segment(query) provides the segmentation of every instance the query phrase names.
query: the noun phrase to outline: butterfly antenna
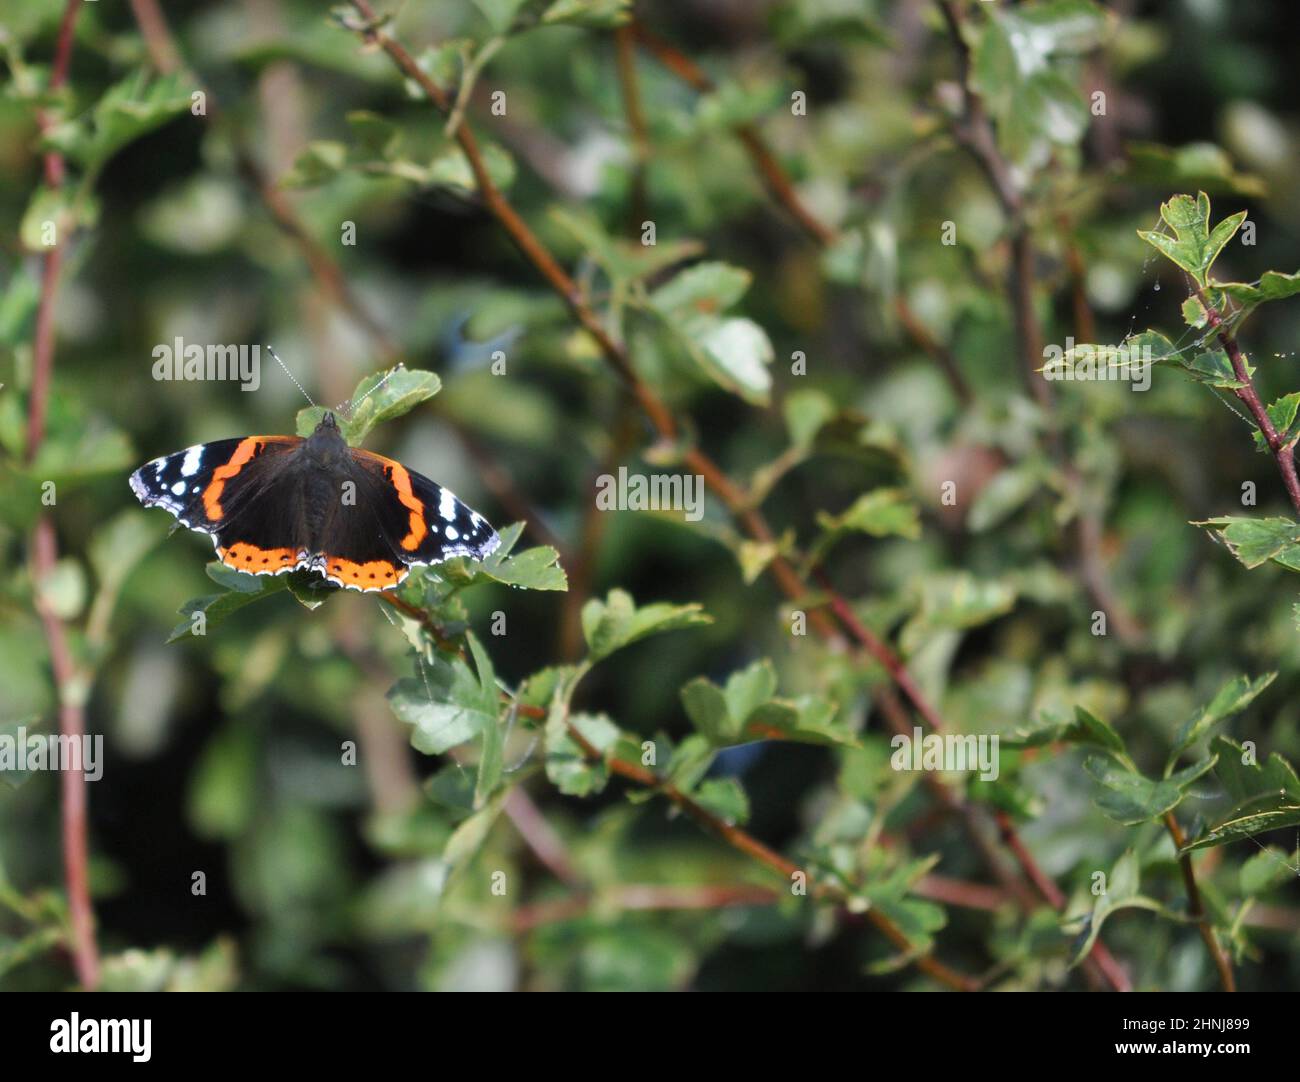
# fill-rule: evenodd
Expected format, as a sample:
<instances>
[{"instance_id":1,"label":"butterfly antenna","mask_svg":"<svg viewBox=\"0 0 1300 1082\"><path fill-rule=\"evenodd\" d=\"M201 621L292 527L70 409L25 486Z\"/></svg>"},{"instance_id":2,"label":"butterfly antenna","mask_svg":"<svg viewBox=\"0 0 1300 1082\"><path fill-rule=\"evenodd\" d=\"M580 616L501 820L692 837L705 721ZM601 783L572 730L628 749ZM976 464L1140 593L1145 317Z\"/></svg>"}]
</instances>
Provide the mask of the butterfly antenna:
<instances>
[{"instance_id":1,"label":"butterfly antenna","mask_svg":"<svg viewBox=\"0 0 1300 1082\"><path fill-rule=\"evenodd\" d=\"M281 368L294 385L307 400L312 407L316 406L315 402L289 370L285 364L278 356L270 345L266 345L267 351Z\"/></svg>"},{"instance_id":2,"label":"butterfly antenna","mask_svg":"<svg viewBox=\"0 0 1300 1082\"><path fill-rule=\"evenodd\" d=\"M363 395L356 399L341 403L335 407L335 412L339 413L346 418L351 418L354 410L362 404L368 397L387 383L390 378L399 372L405 371L405 366L400 361L391 369Z\"/></svg>"}]
</instances>

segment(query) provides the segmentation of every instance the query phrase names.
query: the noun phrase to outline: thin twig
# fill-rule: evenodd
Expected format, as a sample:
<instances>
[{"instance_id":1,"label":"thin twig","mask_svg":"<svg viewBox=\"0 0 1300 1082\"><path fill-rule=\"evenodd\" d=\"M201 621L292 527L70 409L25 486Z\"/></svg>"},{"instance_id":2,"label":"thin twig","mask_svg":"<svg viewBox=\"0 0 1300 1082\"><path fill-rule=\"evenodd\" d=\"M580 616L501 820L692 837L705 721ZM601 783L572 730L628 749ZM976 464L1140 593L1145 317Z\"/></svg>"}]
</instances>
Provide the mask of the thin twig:
<instances>
[{"instance_id":1,"label":"thin twig","mask_svg":"<svg viewBox=\"0 0 1300 1082\"><path fill-rule=\"evenodd\" d=\"M636 67L635 41L631 26L626 24L615 29L614 36L617 66L624 109L631 137L633 156L633 169L629 203L629 226L638 232L648 213L646 174L650 156L650 144L642 106Z\"/></svg>"},{"instance_id":2,"label":"thin twig","mask_svg":"<svg viewBox=\"0 0 1300 1082\"><path fill-rule=\"evenodd\" d=\"M1300 481L1297 477L1293 443L1286 443L1277 431L1256 390L1244 357L1235 336L1226 325L1218 312L1209 302L1203 290L1197 289L1195 294L1205 311L1208 325L1216 334L1232 365L1236 379L1242 386L1234 389L1234 394L1246 405L1277 464L1289 497L1296 511L1300 514Z\"/></svg>"},{"instance_id":3,"label":"thin twig","mask_svg":"<svg viewBox=\"0 0 1300 1082\"><path fill-rule=\"evenodd\" d=\"M847 900L845 892L837 886L815 883L805 870L742 829L716 816L670 782L665 781L648 768L611 756L605 756L589 742L577 727L569 722L568 733L588 757L598 761L603 759L611 772L635 783L658 792L707 830L717 835L728 844L775 871L789 884L802 874L807 880L812 894L841 904ZM906 935L896 923L877 908L868 908L863 915L872 924L919 969L946 986L958 991L976 991L980 985L977 979L953 970L928 954L918 954Z\"/></svg>"},{"instance_id":4,"label":"thin twig","mask_svg":"<svg viewBox=\"0 0 1300 1082\"><path fill-rule=\"evenodd\" d=\"M64 769L61 774L62 847L69 908L72 956L81 987L92 991L98 984L99 964L93 907L89 890L88 824L86 778L82 770ZM58 560L56 533L51 519L45 514L37 522L30 544L34 602L48 644L59 711L60 738L81 744L85 733L84 706L88 677L78 670L64 625L42 594L44 583L54 574ZM29 401L26 460L33 463L43 441L55 355L54 310L66 236L60 235L45 255L33 350L33 376ZM60 24L49 86L55 92L66 84L73 46L75 21L83 0L69 0ZM62 154L51 150L44 155L44 175L47 186L55 189L63 185L65 170ZM44 109L39 115L41 131L48 131L55 121Z\"/></svg>"},{"instance_id":5,"label":"thin twig","mask_svg":"<svg viewBox=\"0 0 1300 1082\"><path fill-rule=\"evenodd\" d=\"M1179 862L1189 903L1189 911L1192 919L1196 921L1201 935L1216 967L1224 992L1236 992L1235 980L1230 960L1218 941L1212 922L1205 912L1196 879L1190 853L1180 853ZM1181 851L1186 842L1186 838L1173 813L1169 811L1164 818L1165 824L1177 850Z\"/></svg>"}]
</instances>

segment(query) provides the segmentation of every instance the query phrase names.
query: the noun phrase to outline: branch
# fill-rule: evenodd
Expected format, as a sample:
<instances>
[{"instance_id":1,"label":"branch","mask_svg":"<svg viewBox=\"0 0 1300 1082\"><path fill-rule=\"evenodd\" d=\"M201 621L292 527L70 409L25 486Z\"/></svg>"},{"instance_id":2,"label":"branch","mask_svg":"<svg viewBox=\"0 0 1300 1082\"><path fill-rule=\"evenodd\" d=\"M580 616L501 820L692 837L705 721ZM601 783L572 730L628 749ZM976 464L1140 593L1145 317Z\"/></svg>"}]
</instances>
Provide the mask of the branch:
<instances>
[{"instance_id":1,"label":"branch","mask_svg":"<svg viewBox=\"0 0 1300 1082\"><path fill-rule=\"evenodd\" d=\"M1211 921L1205 913L1189 853L1180 853L1179 862L1189 903L1190 915L1197 923L1202 938L1218 971L1223 990L1227 992L1236 992L1235 980L1230 960L1218 941ZM1186 843L1186 838L1173 813L1165 814L1164 822L1177 850L1181 850Z\"/></svg>"},{"instance_id":2,"label":"branch","mask_svg":"<svg viewBox=\"0 0 1300 1082\"><path fill-rule=\"evenodd\" d=\"M745 122L731 129L744 146L769 192L791 215L806 233L819 245L830 246L836 239L836 231L816 217L803 203L789 177L767 145L758 129L751 123ZM713 80L688 56L638 22L633 22L629 29L635 40L662 64L698 92L707 93L716 89Z\"/></svg>"},{"instance_id":3,"label":"branch","mask_svg":"<svg viewBox=\"0 0 1300 1082\"><path fill-rule=\"evenodd\" d=\"M848 901L848 894L836 885L815 883L799 866L740 828L716 816L670 782L666 782L648 768L613 757L604 757L570 721L567 733L590 759L605 762L611 772L637 784L658 792L707 830L717 835L729 845L775 871L789 883L800 872L808 879L813 896L842 904ZM895 922L877 908L869 908L862 915L921 970L944 985L957 991L976 991L980 987L977 979L949 968L928 954L916 955L915 948Z\"/></svg>"},{"instance_id":4,"label":"branch","mask_svg":"<svg viewBox=\"0 0 1300 1082\"><path fill-rule=\"evenodd\" d=\"M84 771L66 769L60 772L63 858L68 897L72 956L81 987L92 991L98 984L99 964L93 907L89 893L87 793ZM88 676L78 670L64 625L43 596L43 585L54 572L58 561L56 533L49 515L40 516L30 542L33 599L48 645L59 712L60 738L81 744L85 731L84 706ZM33 350L34 366L29 402L26 450L26 461L33 464L44 438L55 351L54 312L65 237L61 236L45 255ZM50 80L50 91L57 91L66 83L73 45L74 25L83 0L69 0L60 24ZM44 181L52 189L63 185L65 170L62 155L52 150L44 155ZM43 109L37 117L42 132L48 132L56 120Z\"/></svg>"},{"instance_id":5,"label":"branch","mask_svg":"<svg viewBox=\"0 0 1300 1082\"><path fill-rule=\"evenodd\" d=\"M1234 394L1246 405L1277 464L1289 497L1296 511L1300 513L1300 481L1297 477L1293 445L1285 444L1272 422L1255 388L1244 357L1235 336L1223 321L1217 310L1210 305L1204 291L1198 288L1194 291L1206 314L1208 324L1215 333L1232 363L1236 380L1244 385L1234 389Z\"/></svg>"}]
</instances>

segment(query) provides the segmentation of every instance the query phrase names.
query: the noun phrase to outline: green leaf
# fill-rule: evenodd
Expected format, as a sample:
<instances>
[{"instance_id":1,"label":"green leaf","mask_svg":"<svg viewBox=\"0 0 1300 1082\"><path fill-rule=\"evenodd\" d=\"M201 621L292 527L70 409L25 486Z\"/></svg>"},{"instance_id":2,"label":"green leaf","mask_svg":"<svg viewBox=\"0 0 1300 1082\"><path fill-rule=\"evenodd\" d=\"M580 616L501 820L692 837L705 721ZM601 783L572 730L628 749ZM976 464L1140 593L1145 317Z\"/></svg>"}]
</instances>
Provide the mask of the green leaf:
<instances>
[{"instance_id":1,"label":"green leaf","mask_svg":"<svg viewBox=\"0 0 1300 1082\"><path fill-rule=\"evenodd\" d=\"M1174 236L1152 231L1139 231L1139 236L1177 265L1189 273L1202 288L1207 286L1207 272L1247 216L1244 210L1223 220L1211 232L1209 228L1210 202L1208 195L1202 190L1195 199L1188 195L1176 195L1161 207L1161 216L1174 231Z\"/></svg>"},{"instance_id":2,"label":"green leaf","mask_svg":"<svg viewBox=\"0 0 1300 1082\"><path fill-rule=\"evenodd\" d=\"M495 710L499 695L494 670L489 656L476 636L468 630L466 636L478 677L480 694L485 714L491 710L493 717L484 727L474 797L474 808L481 808L500 784L504 767L504 730Z\"/></svg>"},{"instance_id":3,"label":"green leaf","mask_svg":"<svg viewBox=\"0 0 1300 1082\"><path fill-rule=\"evenodd\" d=\"M1252 751L1220 735L1212 741L1217 761L1215 772L1232 803L1230 810L1210 823L1204 832L1185 846L1184 851L1216 846L1271 830L1300 825L1300 782L1292 765L1278 753L1273 752L1262 767L1257 763Z\"/></svg>"},{"instance_id":4,"label":"green leaf","mask_svg":"<svg viewBox=\"0 0 1300 1082\"><path fill-rule=\"evenodd\" d=\"M731 778L711 779L702 782L691 794L691 798L708 811L730 825L744 824L749 819L750 811L748 799L743 787L738 780Z\"/></svg>"},{"instance_id":5,"label":"green leaf","mask_svg":"<svg viewBox=\"0 0 1300 1082\"><path fill-rule=\"evenodd\" d=\"M116 84L104 93L86 116L57 125L46 137L46 142L63 153L91 174L96 173L123 147L180 115L189 112L192 88L184 75L178 74L152 79L145 68Z\"/></svg>"},{"instance_id":6,"label":"green leaf","mask_svg":"<svg viewBox=\"0 0 1300 1082\"><path fill-rule=\"evenodd\" d=\"M1234 390L1246 386L1245 382L1239 379L1231 361L1224 350L1219 349L1199 354L1189 362L1181 362L1183 369L1197 381L1223 390ZM1253 374L1253 369L1248 363L1246 367L1247 374Z\"/></svg>"},{"instance_id":7,"label":"green leaf","mask_svg":"<svg viewBox=\"0 0 1300 1082\"><path fill-rule=\"evenodd\" d=\"M723 746L734 742L739 730L739 723L732 718L725 695L719 687L704 677L698 677L683 686L680 693L685 711L696 728L715 746Z\"/></svg>"},{"instance_id":8,"label":"green leaf","mask_svg":"<svg viewBox=\"0 0 1300 1082\"><path fill-rule=\"evenodd\" d=\"M280 185L285 188L298 189L316 187L333 178L346 166L348 159L348 146L342 142L330 140L316 140L307 144L299 153L292 166L280 179Z\"/></svg>"},{"instance_id":9,"label":"green leaf","mask_svg":"<svg viewBox=\"0 0 1300 1082\"><path fill-rule=\"evenodd\" d=\"M233 613L256 601L290 589L290 580L294 580L294 588L313 600L312 606L321 604L332 591L316 589L314 585L321 582L320 577L309 571L294 572L286 575L248 575L227 567L214 560L205 567L208 575L220 585L227 587L226 592L194 599L183 605L179 611L185 618L173 628L167 640L169 644L193 635L194 624L193 615L200 612L204 614L203 633L208 635Z\"/></svg>"},{"instance_id":10,"label":"green leaf","mask_svg":"<svg viewBox=\"0 0 1300 1082\"><path fill-rule=\"evenodd\" d=\"M1250 310L1262 303L1281 299L1285 299L1300 293L1300 272L1289 274L1270 270L1265 272L1257 283L1242 283L1238 282L1222 283L1214 283L1215 290L1229 297L1245 310ZM1236 313L1234 318L1240 322L1241 313Z\"/></svg>"},{"instance_id":11,"label":"green leaf","mask_svg":"<svg viewBox=\"0 0 1300 1082\"><path fill-rule=\"evenodd\" d=\"M751 320L741 317L724 317L723 313L737 302L749 287L751 277L748 271L721 262L705 262L684 270L650 295L648 305L700 368L720 385L756 405L766 405L771 386L770 366L774 353L766 332Z\"/></svg>"},{"instance_id":12,"label":"green leaf","mask_svg":"<svg viewBox=\"0 0 1300 1082\"><path fill-rule=\"evenodd\" d=\"M617 726L604 714L568 714L563 702L557 702L549 713L546 728L546 750L545 767L548 779L564 794L583 797L599 793L607 784L609 772L604 756L617 742L621 734ZM594 758L575 740L569 730L570 723L602 757Z\"/></svg>"},{"instance_id":13,"label":"green leaf","mask_svg":"<svg viewBox=\"0 0 1300 1082\"><path fill-rule=\"evenodd\" d=\"M853 531L863 532L875 537L898 536L914 540L920 537L919 511L906 492L900 489L880 488L863 494L846 510L837 515L821 512L817 515L818 524L825 530L830 532Z\"/></svg>"},{"instance_id":14,"label":"green leaf","mask_svg":"<svg viewBox=\"0 0 1300 1082\"><path fill-rule=\"evenodd\" d=\"M710 623L711 619L698 604L678 605L655 603L638 608L629 594L619 589L611 591L605 600L593 599L585 604L581 612L581 621L591 660L597 661L647 636L673 630Z\"/></svg>"},{"instance_id":15,"label":"green leaf","mask_svg":"<svg viewBox=\"0 0 1300 1082\"><path fill-rule=\"evenodd\" d=\"M407 678L398 681L388 692L389 704L398 718L412 726L411 744L424 754L441 754L474 738L497 724L498 706L495 687L488 691L460 656L449 659L439 656L423 666L420 679Z\"/></svg>"},{"instance_id":16,"label":"green leaf","mask_svg":"<svg viewBox=\"0 0 1300 1082\"><path fill-rule=\"evenodd\" d=\"M1130 176L1134 181L1167 191L1179 188L1203 189L1214 192L1222 191L1243 196L1261 197L1267 195L1267 186L1259 177L1237 172L1230 157L1222 148L1208 142L1195 142L1172 147L1146 142L1131 142L1126 145Z\"/></svg>"},{"instance_id":17,"label":"green leaf","mask_svg":"<svg viewBox=\"0 0 1300 1082\"><path fill-rule=\"evenodd\" d=\"M439 392L442 383L436 374L422 370L409 370L400 364L386 372L368 376L359 383L350 402L351 417L338 419L343 436L351 446L359 445L376 425L404 415L420 403L431 398ZM308 407L297 414L296 433L304 437L310 436L327 411L322 407Z\"/></svg>"},{"instance_id":18,"label":"green leaf","mask_svg":"<svg viewBox=\"0 0 1300 1082\"><path fill-rule=\"evenodd\" d=\"M735 317L718 320L706 318L681 329L689 355L722 387L738 395L753 405L766 406L769 402L772 379L768 368L774 357L773 347L764 329L748 318Z\"/></svg>"},{"instance_id":19,"label":"green leaf","mask_svg":"<svg viewBox=\"0 0 1300 1082\"><path fill-rule=\"evenodd\" d=\"M1300 525L1288 519L1277 517L1258 519L1236 516L1226 516L1192 523L1213 530L1225 544L1233 555L1248 568L1254 568L1279 555L1300 541Z\"/></svg>"},{"instance_id":20,"label":"green leaf","mask_svg":"<svg viewBox=\"0 0 1300 1082\"><path fill-rule=\"evenodd\" d=\"M715 748L765 739L824 745L855 745L857 740L850 731L834 724L835 705L811 696L794 699L776 699L777 677L771 662L765 658L731 675L723 689L703 677L694 678L680 690L685 711L701 735Z\"/></svg>"},{"instance_id":21,"label":"green leaf","mask_svg":"<svg viewBox=\"0 0 1300 1082\"><path fill-rule=\"evenodd\" d=\"M693 313L718 314L732 307L747 292L753 276L745 269L721 262L703 262L683 270L653 292L650 297L650 304L668 319L687 317Z\"/></svg>"},{"instance_id":22,"label":"green leaf","mask_svg":"<svg viewBox=\"0 0 1300 1082\"><path fill-rule=\"evenodd\" d=\"M1206 706L1196 715L1187 721L1176 735L1167 766L1170 770L1180 755L1198 741L1205 738L1213 727L1223 720L1242 710L1273 682L1277 673L1268 673L1253 682L1244 675L1237 676L1225 683Z\"/></svg>"},{"instance_id":23,"label":"green leaf","mask_svg":"<svg viewBox=\"0 0 1300 1082\"><path fill-rule=\"evenodd\" d=\"M920 606L914 620L930 628L963 629L982 625L1013 610L1017 597L1017 588L1010 581L980 578L964 571L926 575L920 583Z\"/></svg>"},{"instance_id":24,"label":"green leaf","mask_svg":"<svg viewBox=\"0 0 1300 1082\"><path fill-rule=\"evenodd\" d=\"M1076 705L1073 716L1061 717L1045 713L1036 723L1001 736L1001 746L1016 748L1038 747L1049 743L1060 742L1096 747L1119 756L1127 756L1124 741L1108 722L1098 718L1082 707Z\"/></svg>"},{"instance_id":25,"label":"green leaf","mask_svg":"<svg viewBox=\"0 0 1300 1082\"><path fill-rule=\"evenodd\" d=\"M1198 298L1193 296L1184 300L1181 306L1181 311L1185 322L1188 326L1199 329L1205 326L1208 320L1207 310Z\"/></svg>"},{"instance_id":26,"label":"green leaf","mask_svg":"<svg viewBox=\"0 0 1300 1082\"><path fill-rule=\"evenodd\" d=\"M1126 825L1136 825L1159 817L1178 806L1188 786L1215 765L1216 757L1212 756L1163 780L1155 781L1117 763L1113 759L1091 756L1085 762L1085 769L1102 787L1102 793L1095 798L1095 803L1108 817Z\"/></svg>"},{"instance_id":27,"label":"green leaf","mask_svg":"<svg viewBox=\"0 0 1300 1082\"><path fill-rule=\"evenodd\" d=\"M1300 392L1294 392L1275 401L1267 407L1266 411L1275 430L1281 438L1283 447L1294 444L1300 437L1300 427L1296 423L1297 410L1300 406ZM1257 429L1252 433L1256 448L1261 451L1269 451L1269 446L1262 433Z\"/></svg>"},{"instance_id":28,"label":"green leaf","mask_svg":"<svg viewBox=\"0 0 1300 1082\"><path fill-rule=\"evenodd\" d=\"M810 449L818 433L836 414L836 407L829 395L814 389L803 389L787 394L783 404L783 412L792 443L796 448Z\"/></svg>"},{"instance_id":29,"label":"green leaf","mask_svg":"<svg viewBox=\"0 0 1300 1082\"><path fill-rule=\"evenodd\" d=\"M445 875L442 885L442 893L445 894L453 876L470 862L483 846L504 805L505 799L509 792L507 788L501 790L482 808L471 815L459 824L448 839L442 858L445 868Z\"/></svg>"},{"instance_id":30,"label":"green leaf","mask_svg":"<svg viewBox=\"0 0 1300 1082\"><path fill-rule=\"evenodd\" d=\"M967 519L967 526L973 532L983 532L996 526L1007 519L1027 503L1042 486L1045 478L1043 467L1037 462L1028 462L1001 470L980 490L973 503Z\"/></svg>"},{"instance_id":31,"label":"green leaf","mask_svg":"<svg viewBox=\"0 0 1300 1082\"><path fill-rule=\"evenodd\" d=\"M475 5L483 15L494 33L504 33L509 29L516 15L528 0L474 0Z\"/></svg>"},{"instance_id":32,"label":"green leaf","mask_svg":"<svg viewBox=\"0 0 1300 1082\"><path fill-rule=\"evenodd\" d=\"M1242 864L1239 874L1240 889L1244 895L1253 896L1267 893L1300 876L1300 851L1290 856L1276 846L1262 847Z\"/></svg>"},{"instance_id":33,"label":"green leaf","mask_svg":"<svg viewBox=\"0 0 1300 1082\"><path fill-rule=\"evenodd\" d=\"M567 590L567 577L563 568L558 565L559 553L551 546L539 546L511 555L524 529L524 523L514 523L498 532L501 540L497 549L483 561L473 561L466 557L458 557L439 565L437 573L440 578L457 587L469 586L487 582L493 582L526 589L560 591Z\"/></svg>"},{"instance_id":34,"label":"green leaf","mask_svg":"<svg viewBox=\"0 0 1300 1082\"><path fill-rule=\"evenodd\" d=\"M610 28L627 22L631 16L631 0L555 0L542 15L542 22L549 24L565 23L594 28Z\"/></svg>"},{"instance_id":35,"label":"green leaf","mask_svg":"<svg viewBox=\"0 0 1300 1082\"><path fill-rule=\"evenodd\" d=\"M1133 850L1128 850L1116 862L1106 880L1105 893L1098 895L1090 913L1066 923L1067 928L1074 924L1082 925L1072 954L1071 967L1076 966L1090 953L1106 919L1115 912L1128 908L1139 908L1163 913L1166 909L1159 902L1139 894L1140 868L1137 856Z\"/></svg>"},{"instance_id":36,"label":"green leaf","mask_svg":"<svg viewBox=\"0 0 1300 1082\"><path fill-rule=\"evenodd\" d=\"M447 148L433 158L429 165L424 183L443 186L473 193L478 191L478 182L468 160L458 144ZM480 148L482 160L492 184L499 190L504 191L513 184L516 173L514 158L505 150L492 142L482 142Z\"/></svg>"}]
</instances>

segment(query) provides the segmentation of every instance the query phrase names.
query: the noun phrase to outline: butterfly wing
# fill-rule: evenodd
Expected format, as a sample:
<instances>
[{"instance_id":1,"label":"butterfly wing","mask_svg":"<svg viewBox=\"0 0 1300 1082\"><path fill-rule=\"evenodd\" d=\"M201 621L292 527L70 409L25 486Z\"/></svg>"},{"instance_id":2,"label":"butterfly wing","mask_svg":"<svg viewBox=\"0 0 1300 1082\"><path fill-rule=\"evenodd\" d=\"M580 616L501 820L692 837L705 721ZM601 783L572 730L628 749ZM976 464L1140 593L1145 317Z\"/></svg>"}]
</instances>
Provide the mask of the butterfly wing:
<instances>
[{"instance_id":1,"label":"butterfly wing","mask_svg":"<svg viewBox=\"0 0 1300 1082\"><path fill-rule=\"evenodd\" d=\"M498 548L500 537L483 516L462 502L448 489L394 460L359 449L352 449L352 457L359 479L359 489L365 485L367 498L365 504L374 508L378 528L397 560L408 567L438 563L460 555L482 560Z\"/></svg>"},{"instance_id":2,"label":"butterfly wing","mask_svg":"<svg viewBox=\"0 0 1300 1082\"><path fill-rule=\"evenodd\" d=\"M197 445L145 464L131 475L130 486L144 507L162 506L188 528L213 536L218 556L227 565L249 573L268 574L292 570L308 558L303 512L298 485L278 479L293 476L283 470L284 455L294 453L304 441L291 436L250 436Z\"/></svg>"}]
</instances>

